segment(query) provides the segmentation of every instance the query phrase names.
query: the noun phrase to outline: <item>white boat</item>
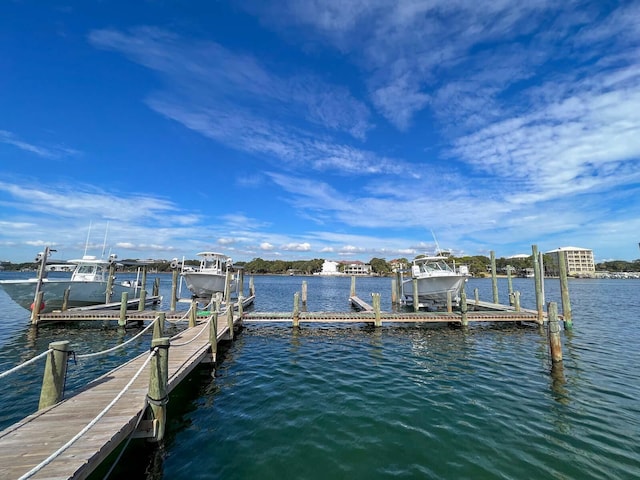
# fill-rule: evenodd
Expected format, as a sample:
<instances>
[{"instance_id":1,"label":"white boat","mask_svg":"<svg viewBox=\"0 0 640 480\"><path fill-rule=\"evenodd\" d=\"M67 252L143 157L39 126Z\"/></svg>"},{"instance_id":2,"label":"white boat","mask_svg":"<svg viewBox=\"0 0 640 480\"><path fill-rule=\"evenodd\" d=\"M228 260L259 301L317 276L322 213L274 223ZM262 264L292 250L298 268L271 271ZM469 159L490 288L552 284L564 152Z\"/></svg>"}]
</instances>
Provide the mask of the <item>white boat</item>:
<instances>
[{"instance_id":1,"label":"white boat","mask_svg":"<svg viewBox=\"0 0 640 480\"><path fill-rule=\"evenodd\" d=\"M67 262L76 265L70 278L46 278L43 274L36 278L21 280L0 280L0 285L15 302L27 309L32 310L37 288L43 292L43 307L41 306L40 313L62 309L65 292L69 288L67 308L80 307L102 304L111 301L120 301L123 292L127 292L130 300L138 298L141 290L137 283L128 281L118 282L112 279L111 286L111 294L107 296L110 265L115 261L116 256L112 255L107 259L99 259L94 256L84 255L82 259L71 260ZM42 261L41 270L45 267L47 253Z\"/></svg>"},{"instance_id":2,"label":"white boat","mask_svg":"<svg viewBox=\"0 0 640 480\"><path fill-rule=\"evenodd\" d=\"M213 252L201 252L196 255L201 257L199 268L192 270L183 269L181 275L184 280L187 287L192 294L199 298L209 298L216 293L221 293L226 296L225 288L227 271L230 271L230 287L231 291L235 290L236 286L235 278L231 272L233 268L232 259L225 254Z\"/></svg>"},{"instance_id":3,"label":"white boat","mask_svg":"<svg viewBox=\"0 0 640 480\"><path fill-rule=\"evenodd\" d=\"M448 292L451 292L452 306L458 306L460 299L460 293L467 277L464 273L456 271L448 262L448 256L437 254L432 256L420 255L413 260L410 277L402 280L402 295L404 303L412 305L415 300L413 283L416 279L418 294L418 308L439 308L447 305Z\"/></svg>"}]
</instances>

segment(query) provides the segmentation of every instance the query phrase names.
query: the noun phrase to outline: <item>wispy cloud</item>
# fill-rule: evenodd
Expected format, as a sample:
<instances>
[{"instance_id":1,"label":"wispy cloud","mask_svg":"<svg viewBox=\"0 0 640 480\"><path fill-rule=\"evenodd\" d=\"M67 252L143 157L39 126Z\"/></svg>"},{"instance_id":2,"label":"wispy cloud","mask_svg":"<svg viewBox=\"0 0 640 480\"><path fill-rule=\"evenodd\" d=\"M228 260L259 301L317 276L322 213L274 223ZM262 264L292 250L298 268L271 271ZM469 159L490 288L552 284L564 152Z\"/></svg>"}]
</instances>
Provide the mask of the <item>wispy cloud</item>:
<instances>
[{"instance_id":1,"label":"wispy cloud","mask_svg":"<svg viewBox=\"0 0 640 480\"><path fill-rule=\"evenodd\" d=\"M79 155L78 151L73 149L57 146L46 146L36 145L22 140L17 136L11 132L4 130L0 130L0 143L8 144L26 152L32 153L40 157L48 159L54 159L68 156Z\"/></svg>"}]
</instances>

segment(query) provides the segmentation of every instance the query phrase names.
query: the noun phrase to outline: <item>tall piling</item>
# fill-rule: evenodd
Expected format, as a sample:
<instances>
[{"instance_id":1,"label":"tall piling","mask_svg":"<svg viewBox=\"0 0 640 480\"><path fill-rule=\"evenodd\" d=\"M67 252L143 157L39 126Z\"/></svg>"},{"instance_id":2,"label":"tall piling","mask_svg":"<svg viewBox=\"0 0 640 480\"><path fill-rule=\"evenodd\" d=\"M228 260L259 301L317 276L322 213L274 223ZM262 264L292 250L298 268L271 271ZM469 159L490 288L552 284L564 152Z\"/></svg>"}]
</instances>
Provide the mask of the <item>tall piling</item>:
<instances>
[{"instance_id":1,"label":"tall piling","mask_svg":"<svg viewBox=\"0 0 640 480\"><path fill-rule=\"evenodd\" d=\"M372 304L374 311L374 319L375 317L374 323L375 327L381 327L382 325L381 319L380 304L380 293L372 293Z\"/></svg>"},{"instance_id":2,"label":"tall piling","mask_svg":"<svg viewBox=\"0 0 640 480\"><path fill-rule=\"evenodd\" d=\"M162 338L153 339L151 345L153 349L157 349L155 354L149 365L150 370L148 391L147 398L150 407L153 414L154 422L156 422L156 432L155 440L159 442L163 440L166 426L166 405L168 401L168 351L170 344L170 340L167 336Z\"/></svg>"},{"instance_id":3,"label":"tall piling","mask_svg":"<svg viewBox=\"0 0 640 480\"><path fill-rule=\"evenodd\" d=\"M293 322L293 327L299 327L299 313L300 309L299 302L299 292L294 293L293 312L292 318ZM353 284L354 283L352 279L352 286ZM354 279L354 277L351 278Z\"/></svg>"},{"instance_id":4,"label":"tall piling","mask_svg":"<svg viewBox=\"0 0 640 480\"><path fill-rule=\"evenodd\" d=\"M490 251L491 271L492 281L493 303L498 304L499 302L498 288L497 283L496 260L494 251Z\"/></svg>"},{"instance_id":5,"label":"tall piling","mask_svg":"<svg viewBox=\"0 0 640 480\"><path fill-rule=\"evenodd\" d=\"M69 341L56 341L49 344L50 351L46 358L46 361L42 384L38 410L44 409L61 401L63 396L67 366Z\"/></svg>"},{"instance_id":6,"label":"tall piling","mask_svg":"<svg viewBox=\"0 0 640 480\"><path fill-rule=\"evenodd\" d=\"M126 326L126 317L128 298L128 292L124 291L126 292L122 292L121 297L120 314L118 322L118 326L122 327Z\"/></svg>"},{"instance_id":7,"label":"tall piling","mask_svg":"<svg viewBox=\"0 0 640 480\"><path fill-rule=\"evenodd\" d=\"M541 274L540 269L538 249L537 245L532 245L532 260L534 272L535 294L536 299L537 321L538 325L543 323L543 304L542 289Z\"/></svg>"},{"instance_id":8,"label":"tall piling","mask_svg":"<svg viewBox=\"0 0 640 480\"><path fill-rule=\"evenodd\" d=\"M561 297L563 317L565 329L570 330L572 329L572 311L570 301L566 263L564 252L558 251L559 276L560 282Z\"/></svg>"},{"instance_id":9,"label":"tall piling","mask_svg":"<svg viewBox=\"0 0 640 480\"><path fill-rule=\"evenodd\" d=\"M209 341L211 350L212 360L215 364L217 355L217 332L218 312L214 311L211 319L209 333Z\"/></svg>"},{"instance_id":10,"label":"tall piling","mask_svg":"<svg viewBox=\"0 0 640 480\"><path fill-rule=\"evenodd\" d=\"M171 288L170 311L176 311L177 298L178 272L177 268L172 268L172 284Z\"/></svg>"},{"instance_id":11,"label":"tall piling","mask_svg":"<svg viewBox=\"0 0 640 480\"><path fill-rule=\"evenodd\" d=\"M301 288L302 296L302 305L304 308L307 304L307 283L308 282L304 281L302 283L302 290Z\"/></svg>"},{"instance_id":12,"label":"tall piling","mask_svg":"<svg viewBox=\"0 0 640 480\"><path fill-rule=\"evenodd\" d=\"M414 312L418 312L419 310L419 300L418 287L418 283L417 279L414 278L412 281L413 297L413 308Z\"/></svg>"},{"instance_id":13,"label":"tall piling","mask_svg":"<svg viewBox=\"0 0 640 480\"><path fill-rule=\"evenodd\" d=\"M553 363L561 362L563 360L562 351L562 346L560 332L560 325L558 319L557 302L549 302L547 307L548 315L548 337L550 350Z\"/></svg>"}]
</instances>

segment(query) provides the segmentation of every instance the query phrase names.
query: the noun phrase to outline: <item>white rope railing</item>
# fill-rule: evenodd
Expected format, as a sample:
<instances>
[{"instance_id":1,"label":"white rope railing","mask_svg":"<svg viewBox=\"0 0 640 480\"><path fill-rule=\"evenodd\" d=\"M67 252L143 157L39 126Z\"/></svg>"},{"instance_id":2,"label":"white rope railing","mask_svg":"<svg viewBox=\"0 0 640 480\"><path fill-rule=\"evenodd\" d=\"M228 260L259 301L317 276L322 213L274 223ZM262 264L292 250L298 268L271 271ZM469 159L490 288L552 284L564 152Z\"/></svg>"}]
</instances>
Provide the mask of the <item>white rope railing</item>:
<instances>
[{"instance_id":1,"label":"white rope railing","mask_svg":"<svg viewBox=\"0 0 640 480\"><path fill-rule=\"evenodd\" d=\"M86 426L70 440L39 464L20 477L19 480L23 480L32 476L54 460L54 459L68 448L91 428L101 419L126 392L139 376L150 361L158 352L158 347L155 347L148 356L143 364L128 383L108 405Z\"/></svg>"},{"instance_id":2,"label":"white rope railing","mask_svg":"<svg viewBox=\"0 0 640 480\"><path fill-rule=\"evenodd\" d=\"M178 323L183 321L186 320L189 315L191 311L191 305L188 310L185 312L183 316L176 320L167 319L166 321L170 322L171 323Z\"/></svg>"},{"instance_id":3,"label":"white rope railing","mask_svg":"<svg viewBox=\"0 0 640 480\"><path fill-rule=\"evenodd\" d=\"M197 339L203 332L207 330L207 328L206 328L211 322L213 318L213 315L211 315L206 323L202 324L202 330L191 339L185 342L181 343L170 343L171 347L178 347L187 345L191 343ZM179 335L185 332L181 332L180 334L176 335L176 337Z\"/></svg>"},{"instance_id":4,"label":"white rope railing","mask_svg":"<svg viewBox=\"0 0 640 480\"><path fill-rule=\"evenodd\" d=\"M7 376L36 361L53 351L53 349L48 349L48 350L28 360L23 363L12 368L4 372L0 373L0 378Z\"/></svg>"},{"instance_id":5,"label":"white rope railing","mask_svg":"<svg viewBox=\"0 0 640 480\"><path fill-rule=\"evenodd\" d=\"M76 355L76 358L88 358L105 354L110 353L119 349L123 347L129 343L135 340L143 334L153 326L155 321L157 321L157 317L153 322L149 323L143 330L130 339L109 349L97 352L85 354Z\"/></svg>"}]
</instances>

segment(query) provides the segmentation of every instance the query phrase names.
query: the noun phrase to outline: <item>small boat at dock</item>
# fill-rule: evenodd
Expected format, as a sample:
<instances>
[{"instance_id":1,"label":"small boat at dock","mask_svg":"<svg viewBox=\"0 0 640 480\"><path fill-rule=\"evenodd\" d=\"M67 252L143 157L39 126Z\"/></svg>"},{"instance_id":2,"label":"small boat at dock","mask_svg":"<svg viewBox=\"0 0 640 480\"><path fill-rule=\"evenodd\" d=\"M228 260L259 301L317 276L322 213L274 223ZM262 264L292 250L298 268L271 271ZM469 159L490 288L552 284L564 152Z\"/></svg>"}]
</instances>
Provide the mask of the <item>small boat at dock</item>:
<instances>
[{"instance_id":1,"label":"small boat at dock","mask_svg":"<svg viewBox=\"0 0 640 480\"><path fill-rule=\"evenodd\" d=\"M416 300L419 308L436 309L447 305L448 294L450 293L452 305L457 306L460 301L460 293L467 278L466 270L458 271L448 263L450 257L441 251L434 255L419 255L413 260L409 277L402 280L402 301L408 305L413 305ZM417 284L418 299L414 299L414 280Z\"/></svg>"},{"instance_id":2,"label":"small boat at dock","mask_svg":"<svg viewBox=\"0 0 640 480\"><path fill-rule=\"evenodd\" d=\"M201 258L199 268L186 270L188 269L183 268L181 275L188 289L195 297L210 299L213 294L221 293L226 297L226 284L227 272L230 276L230 282L229 287L232 292L236 289L236 279L233 273L233 263L230 257L221 253L213 252L201 252L196 255Z\"/></svg>"}]
</instances>

